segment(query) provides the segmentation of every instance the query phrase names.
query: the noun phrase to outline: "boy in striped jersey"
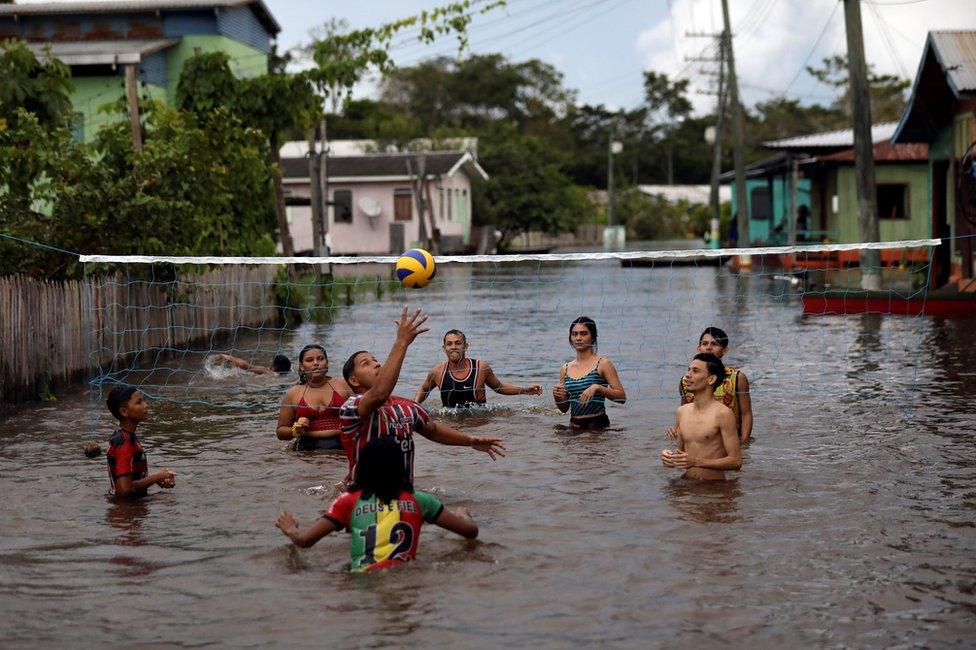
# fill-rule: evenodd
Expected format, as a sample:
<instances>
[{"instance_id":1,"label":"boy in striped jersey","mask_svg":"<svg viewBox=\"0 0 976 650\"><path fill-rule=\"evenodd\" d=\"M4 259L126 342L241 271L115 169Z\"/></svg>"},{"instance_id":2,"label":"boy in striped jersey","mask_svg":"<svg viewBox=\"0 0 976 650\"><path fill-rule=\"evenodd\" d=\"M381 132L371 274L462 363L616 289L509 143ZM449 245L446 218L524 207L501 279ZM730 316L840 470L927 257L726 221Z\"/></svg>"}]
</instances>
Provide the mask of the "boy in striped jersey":
<instances>
[{"instance_id":1,"label":"boy in striped jersey","mask_svg":"<svg viewBox=\"0 0 976 650\"><path fill-rule=\"evenodd\" d=\"M421 327L428 319L418 308L411 317L404 306L400 319L396 321L397 335L385 364L381 364L369 351L359 351L352 354L343 366L343 376L354 393L339 410L342 429L341 440L350 465L347 480L356 480L356 467L361 450L372 439L385 436L395 437L403 454L404 467L411 482L413 478L414 444L412 434L416 432L431 440L445 445L468 446L488 454L493 459L505 455L504 443L500 438L468 435L445 425L431 422L427 413L421 406L412 400L392 394L400 373L407 349L417 336L430 328Z\"/></svg>"}]
</instances>

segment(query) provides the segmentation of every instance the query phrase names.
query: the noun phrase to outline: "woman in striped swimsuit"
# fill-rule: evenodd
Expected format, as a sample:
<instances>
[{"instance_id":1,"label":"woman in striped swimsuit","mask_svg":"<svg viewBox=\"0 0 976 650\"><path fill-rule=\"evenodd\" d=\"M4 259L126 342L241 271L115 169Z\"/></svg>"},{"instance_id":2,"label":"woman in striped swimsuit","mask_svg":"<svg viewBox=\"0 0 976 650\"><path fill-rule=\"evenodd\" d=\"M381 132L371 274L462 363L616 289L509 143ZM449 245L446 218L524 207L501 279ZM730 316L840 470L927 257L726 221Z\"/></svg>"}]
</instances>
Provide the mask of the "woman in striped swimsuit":
<instances>
[{"instance_id":1,"label":"woman in striped swimsuit","mask_svg":"<svg viewBox=\"0 0 976 650\"><path fill-rule=\"evenodd\" d=\"M563 413L570 411L571 416L570 423L574 428L591 429L601 429L610 425L605 408L605 398L621 404L626 403L626 394L613 363L607 358L597 356L597 328L593 319L583 316L573 321L570 328L569 341L576 351L576 359L564 365L560 372L560 382L552 389L556 406Z\"/></svg>"}]
</instances>

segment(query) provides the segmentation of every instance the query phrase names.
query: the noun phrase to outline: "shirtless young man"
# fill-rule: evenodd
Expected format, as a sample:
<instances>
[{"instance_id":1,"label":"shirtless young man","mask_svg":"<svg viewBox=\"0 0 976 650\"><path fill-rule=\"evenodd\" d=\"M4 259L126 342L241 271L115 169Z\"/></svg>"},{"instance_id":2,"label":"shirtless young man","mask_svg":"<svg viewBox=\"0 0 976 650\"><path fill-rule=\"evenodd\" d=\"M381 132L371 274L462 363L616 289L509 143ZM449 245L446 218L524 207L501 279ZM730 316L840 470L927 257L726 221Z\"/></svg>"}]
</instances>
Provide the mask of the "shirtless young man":
<instances>
[{"instance_id":1,"label":"shirtless young man","mask_svg":"<svg viewBox=\"0 0 976 650\"><path fill-rule=\"evenodd\" d=\"M468 346L464 333L453 328L444 334L443 341L443 348L448 360L433 367L429 372L424 383L416 394L415 401L421 404L435 387L439 389L443 406L451 408L486 403L486 386L503 395L540 395L542 390L540 385L522 386L506 383L498 379L487 362L466 357Z\"/></svg>"},{"instance_id":2,"label":"shirtless young man","mask_svg":"<svg viewBox=\"0 0 976 650\"><path fill-rule=\"evenodd\" d=\"M665 467L685 470L684 478L713 480L725 480L725 470L739 470L742 464L740 447L735 418L731 410L713 398L715 386L725 375L725 369L720 359L712 354L699 353L693 359L684 377L685 386L694 395L694 401L680 406L676 411L675 427L677 431L677 450L663 450L660 456Z\"/></svg>"}]
</instances>

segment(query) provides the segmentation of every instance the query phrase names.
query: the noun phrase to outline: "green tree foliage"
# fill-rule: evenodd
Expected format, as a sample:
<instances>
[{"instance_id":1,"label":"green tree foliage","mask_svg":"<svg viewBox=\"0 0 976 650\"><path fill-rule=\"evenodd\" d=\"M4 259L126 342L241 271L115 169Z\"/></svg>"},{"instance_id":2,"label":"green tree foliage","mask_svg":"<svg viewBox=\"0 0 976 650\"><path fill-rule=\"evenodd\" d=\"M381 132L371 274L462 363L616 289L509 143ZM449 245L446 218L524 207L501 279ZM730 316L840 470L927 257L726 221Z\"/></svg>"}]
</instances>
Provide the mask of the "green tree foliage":
<instances>
[{"instance_id":1,"label":"green tree foliage","mask_svg":"<svg viewBox=\"0 0 976 650\"><path fill-rule=\"evenodd\" d=\"M622 221L627 225L630 238L637 240L651 240L678 237L699 237L709 229L711 215L709 205L692 204L684 200L672 203L659 196L651 196L635 188L627 188L618 197L616 208ZM721 214L720 227L722 232L727 232L731 219L729 204L725 204Z\"/></svg>"},{"instance_id":2,"label":"green tree foliage","mask_svg":"<svg viewBox=\"0 0 976 650\"><path fill-rule=\"evenodd\" d=\"M561 170L562 156L542 139L511 132L505 135L486 139L480 153L480 163L490 170L490 180L474 187L478 221L483 224L490 224L503 233L498 247L503 249L512 237L531 229L551 233L557 233L571 230L588 217L592 217L593 208L583 189L573 183Z\"/></svg>"},{"instance_id":3,"label":"green tree foliage","mask_svg":"<svg viewBox=\"0 0 976 650\"><path fill-rule=\"evenodd\" d=\"M911 82L893 75L878 75L873 70L873 66L868 65L868 79L872 122L899 121L905 107L907 91ZM846 56L835 55L823 59L820 68L807 67L807 72L823 83L836 89L839 95L830 107L843 114L845 127L850 123L852 108L849 87L848 61Z\"/></svg>"},{"instance_id":4,"label":"green tree foliage","mask_svg":"<svg viewBox=\"0 0 976 650\"><path fill-rule=\"evenodd\" d=\"M71 103L67 95L73 91L69 68L58 60L47 60L40 62L30 48L16 40L2 40L0 44L0 118L7 119L13 116L17 109L22 109L31 114L43 125L66 124L71 116Z\"/></svg>"},{"instance_id":5,"label":"green tree foliage","mask_svg":"<svg viewBox=\"0 0 976 650\"><path fill-rule=\"evenodd\" d=\"M274 213L272 207L271 168L267 163L267 140L260 130L245 127L239 117L222 107L200 114L150 102L141 107L145 125L144 148L134 153L128 119L107 126L90 145L74 140L66 126L72 111L68 96L67 69L59 64L32 64L25 45L4 43L4 60L26 61L26 65L8 67L3 82L19 88L42 88L22 96L22 105L6 102L0 115L0 231L67 250L88 253L198 255L247 255L274 254ZM46 278L75 277L82 271L72 257L41 248L25 246L0 239L0 273L24 272Z\"/></svg>"}]
</instances>

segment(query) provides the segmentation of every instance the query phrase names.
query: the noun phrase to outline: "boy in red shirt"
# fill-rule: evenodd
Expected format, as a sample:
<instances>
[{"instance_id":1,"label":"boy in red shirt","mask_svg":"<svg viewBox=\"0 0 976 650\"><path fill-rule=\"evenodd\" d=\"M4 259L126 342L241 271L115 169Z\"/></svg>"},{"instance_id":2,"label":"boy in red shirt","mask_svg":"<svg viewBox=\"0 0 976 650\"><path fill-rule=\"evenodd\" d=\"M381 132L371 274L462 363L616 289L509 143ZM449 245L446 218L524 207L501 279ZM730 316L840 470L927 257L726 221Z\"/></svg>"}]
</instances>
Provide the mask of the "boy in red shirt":
<instances>
[{"instance_id":1,"label":"boy in red shirt","mask_svg":"<svg viewBox=\"0 0 976 650\"><path fill-rule=\"evenodd\" d=\"M146 494L149 486L154 484L167 489L175 487L175 472L165 470L149 474L146 456L135 433L138 424L148 418L148 405L143 395L135 387L125 386L118 386L110 392L106 401L107 407L120 424L120 428L111 437L107 454L109 475L112 492L119 497L140 497Z\"/></svg>"}]
</instances>

